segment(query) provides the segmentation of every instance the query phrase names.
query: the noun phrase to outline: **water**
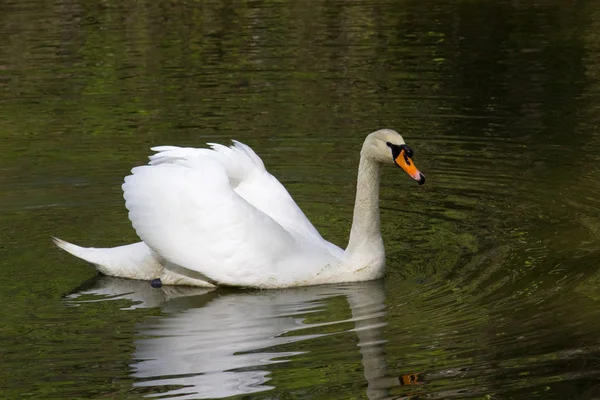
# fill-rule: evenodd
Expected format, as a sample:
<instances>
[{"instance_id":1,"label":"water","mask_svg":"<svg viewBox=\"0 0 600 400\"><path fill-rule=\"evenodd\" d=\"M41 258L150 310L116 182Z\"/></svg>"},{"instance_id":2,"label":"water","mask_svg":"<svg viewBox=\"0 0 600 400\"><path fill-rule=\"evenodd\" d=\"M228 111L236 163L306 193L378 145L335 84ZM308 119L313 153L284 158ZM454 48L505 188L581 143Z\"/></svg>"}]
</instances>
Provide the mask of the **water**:
<instances>
[{"instance_id":1,"label":"water","mask_svg":"<svg viewBox=\"0 0 600 400\"><path fill-rule=\"evenodd\" d=\"M541 399L600 399L600 134L600 37L600 6L594 1L338 1L285 2L7 1L0 5L0 265L3 286L0 292L0 397L9 399L120 398L198 398ZM151 289L147 283L97 277L92 267L52 247L52 234L83 245L113 246L136 241L121 198L120 183L132 166L143 164L151 146L165 144L192 146L237 139L253 146L325 237L342 246L347 242L354 196L358 151L365 134L382 126L402 132L428 182L421 188L394 167L384 170L381 204L389 271L384 281L271 291L174 288Z\"/></svg>"}]
</instances>

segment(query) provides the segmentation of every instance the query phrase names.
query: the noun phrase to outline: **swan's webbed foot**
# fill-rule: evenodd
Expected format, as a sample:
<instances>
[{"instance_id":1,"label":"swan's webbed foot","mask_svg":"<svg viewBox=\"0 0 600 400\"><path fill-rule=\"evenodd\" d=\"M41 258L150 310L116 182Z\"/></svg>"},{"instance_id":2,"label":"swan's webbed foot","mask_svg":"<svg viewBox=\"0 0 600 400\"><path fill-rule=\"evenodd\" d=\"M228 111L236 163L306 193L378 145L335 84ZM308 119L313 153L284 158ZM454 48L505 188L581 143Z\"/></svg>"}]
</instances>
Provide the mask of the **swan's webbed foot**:
<instances>
[{"instance_id":1,"label":"swan's webbed foot","mask_svg":"<svg viewBox=\"0 0 600 400\"><path fill-rule=\"evenodd\" d=\"M162 287L162 282L160 278L158 278L150 281L150 283L151 287L155 288L159 288Z\"/></svg>"}]
</instances>

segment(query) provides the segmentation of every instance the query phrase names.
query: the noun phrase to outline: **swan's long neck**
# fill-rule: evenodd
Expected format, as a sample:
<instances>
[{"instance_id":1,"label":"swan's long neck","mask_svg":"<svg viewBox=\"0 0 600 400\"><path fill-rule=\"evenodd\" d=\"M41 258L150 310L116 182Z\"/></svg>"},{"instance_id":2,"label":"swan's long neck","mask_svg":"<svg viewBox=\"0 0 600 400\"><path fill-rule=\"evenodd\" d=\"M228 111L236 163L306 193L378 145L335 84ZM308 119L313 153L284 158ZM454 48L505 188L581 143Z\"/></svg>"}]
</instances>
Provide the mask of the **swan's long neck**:
<instances>
[{"instance_id":1,"label":"swan's long neck","mask_svg":"<svg viewBox=\"0 0 600 400\"><path fill-rule=\"evenodd\" d=\"M367 156L364 149L362 149L358 172L356 198L355 202L353 219L349 242L346 252L355 262L370 262L369 259L380 259L386 257L380 230L379 192L380 184L380 168L379 163Z\"/></svg>"}]
</instances>

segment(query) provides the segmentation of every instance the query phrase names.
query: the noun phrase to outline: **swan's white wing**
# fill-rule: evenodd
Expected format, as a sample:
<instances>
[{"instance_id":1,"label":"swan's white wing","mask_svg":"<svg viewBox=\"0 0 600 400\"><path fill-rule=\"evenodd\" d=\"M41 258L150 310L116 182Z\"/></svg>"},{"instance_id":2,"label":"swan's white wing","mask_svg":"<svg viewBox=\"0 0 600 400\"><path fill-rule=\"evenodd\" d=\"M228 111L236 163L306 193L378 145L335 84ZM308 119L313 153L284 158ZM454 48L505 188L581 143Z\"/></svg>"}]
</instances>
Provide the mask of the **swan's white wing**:
<instances>
[{"instance_id":1,"label":"swan's white wing","mask_svg":"<svg viewBox=\"0 0 600 400\"><path fill-rule=\"evenodd\" d=\"M171 146L162 146L152 148L159 153L150 157L150 165L157 165L170 162L175 159L186 159L201 156L207 156L218 160L224 167L234 191L255 207L271 217L287 230L313 240L316 243L322 244L323 240L321 236L295 202L283 185L272 175L267 171L261 159L249 146L234 140L234 145L229 147L218 144L210 144L212 149L183 148Z\"/></svg>"},{"instance_id":2,"label":"swan's white wing","mask_svg":"<svg viewBox=\"0 0 600 400\"><path fill-rule=\"evenodd\" d=\"M235 192L230 185L229 178L222 163L200 152L193 156L165 158L153 165L134 168L123 184L124 195L132 224L141 239L150 247L167 260L182 267L201 273L210 281L225 285L264 286L263 282L272 276L274 280L278 280L282 263L299 250L295 238L273 219L255 207Z\"/></svg>"}]
</instances>

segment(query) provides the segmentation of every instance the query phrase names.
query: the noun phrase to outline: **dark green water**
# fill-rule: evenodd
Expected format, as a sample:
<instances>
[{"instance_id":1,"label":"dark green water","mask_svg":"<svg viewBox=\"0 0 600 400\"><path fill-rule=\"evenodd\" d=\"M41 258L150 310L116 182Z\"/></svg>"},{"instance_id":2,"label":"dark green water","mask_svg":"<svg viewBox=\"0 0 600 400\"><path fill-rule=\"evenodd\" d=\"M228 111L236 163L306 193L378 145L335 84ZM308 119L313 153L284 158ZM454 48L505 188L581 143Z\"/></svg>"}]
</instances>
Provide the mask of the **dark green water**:
<instances>
[{"instance_id":1,"label":"dark green water","mask_svg":"<svg viewBox=\"0 0 600 400\"><path fill-rule=\"evenodd\" d=\"M225 1L9 1L0 2L0 385L1 399L155 398L350 399L600 399L600 3L593 1ZM253 146L325 237L344 247L349 233L359 148L366 134L383 126L398 130L415 151L417 164L428 180L422 188L394 168L383 171L382 228L389 259L385 281L273 291L205 290L185 288L151 289L147 283L95 277L94 268L52 247L50 235L88 246L114 246L137 241L121 198L120 184L131 167L145 163L150 146L166 144L192 146L237 139Z\"/></svg>"}]
</instances>

